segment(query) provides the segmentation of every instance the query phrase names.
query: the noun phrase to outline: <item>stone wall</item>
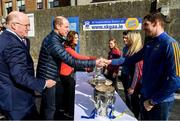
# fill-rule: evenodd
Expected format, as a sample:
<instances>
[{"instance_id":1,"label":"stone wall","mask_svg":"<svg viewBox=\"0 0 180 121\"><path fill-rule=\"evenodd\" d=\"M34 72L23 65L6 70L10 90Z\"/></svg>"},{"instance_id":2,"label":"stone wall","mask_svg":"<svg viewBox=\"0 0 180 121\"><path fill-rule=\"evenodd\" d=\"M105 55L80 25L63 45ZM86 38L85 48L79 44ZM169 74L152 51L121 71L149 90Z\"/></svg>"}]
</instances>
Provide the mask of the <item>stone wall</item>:
<instances>
[{"instance_id":1,"label":"stone wall","mask_svg":"<svg viewBox=\"0 0 180 121\"><path fill-rule=\"evenodd\" d=\"M31 53L34 59L37 59L39 54L40 46L43 39L51 30L51 24L52 18L53 16L62 15L66 17L79 16L80 28L80 53L84 55L93 55L99 57L107 57L108 49L108 41L110 37L115 37L118 41L118 43L121 50L123 46L122 37L122 32L124 31L114 31L116 30L110 31L83 31L82 27L83 25L83 20L96 19L118 18L122 18L127 17L125 18L134 17L142 17L148 13L150 11L151 1L147 0L144 1L126 2L108 3L100 4L96 4L81 6L71 6L52 9L46 10L35 11L34 13L35 17L35 37L31 38ZM167 27L167 31L174 37L178 40L180 40L180 30L177 29L180 28L180 11L175 9L171 9L170 14L172 18L171 22ZM143 31L142 33L141 31L142 35L143 37Z\"/></svg>"},{"instance_id":2,"label":"stone wall","mask_svg":"<svg viewBox=\"0 0 180 121\"><path fill-rule=\"evenodd\" d=\"M167 30L172 37L174 37L180 44L180 9L171 9L170 12L170 16L171 22L170 22L168 27Z\"/></svg>"},{"instance_id":3,"label":"stone wall","mask_svg":"<svg viewBox=\"0 0 180 121\"><path fill-rule=\"evenodd\" d=\"M37 59L39 54L40 46L43 39L51 30L51 24L52 18L53 16L62 15L66 17L79 16L80 26L80 53L86 55L92 55L105 57L107 56L108 48L108 41L110 37L115 37L118 41L119 47L122 49L123 44L121 39L122 37L122 31L83 31L82 27L83 25L83 20L94 19L116 18L131 17L142 17L149 12L151 2L147 1L142 2L138 1L136 2L126 2L110 4L108 3L95 5L77 6L73 6L64 7L53 9L39 11L35 11L34 13L35 17L35 37L31 38L31 53L34 59Z\"/></svg>"}]
</instances>

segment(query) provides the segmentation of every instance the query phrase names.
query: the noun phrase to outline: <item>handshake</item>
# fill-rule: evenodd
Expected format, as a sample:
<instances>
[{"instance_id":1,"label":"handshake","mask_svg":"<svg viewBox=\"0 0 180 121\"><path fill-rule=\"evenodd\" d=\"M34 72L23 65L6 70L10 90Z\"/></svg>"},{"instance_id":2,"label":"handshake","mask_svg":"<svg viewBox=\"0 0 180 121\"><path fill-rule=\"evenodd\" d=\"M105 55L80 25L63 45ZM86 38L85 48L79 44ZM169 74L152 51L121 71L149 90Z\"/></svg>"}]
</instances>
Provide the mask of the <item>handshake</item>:
<instances>
[{"instance_id":1,"label":"handshake","mask_svg":"<svg viewBox=\"0 0 180 121\"><path fill-rule=\"evenodd\" d=\"M96 65L97 67L101 67L108 66L110 63L111 65L111 62L113 61L102 58L100 58L96 60Z\"/></svg>"},{"instance_id":2,"label":"handshake","mask_svg":"<svg viewBox=\"0 0 180 121\"><path fill-rule=\"evenodd\" d=\"M101 68L102 67L109 66L107 65L111 64L111 60L109 60L102 58L100 58L96 60L96 66ZM47 80L46 81L45 87L48 88L50 88L54 86L56 83L57 82L51 79L49 79Z\"/></svg>"}]
</instances>

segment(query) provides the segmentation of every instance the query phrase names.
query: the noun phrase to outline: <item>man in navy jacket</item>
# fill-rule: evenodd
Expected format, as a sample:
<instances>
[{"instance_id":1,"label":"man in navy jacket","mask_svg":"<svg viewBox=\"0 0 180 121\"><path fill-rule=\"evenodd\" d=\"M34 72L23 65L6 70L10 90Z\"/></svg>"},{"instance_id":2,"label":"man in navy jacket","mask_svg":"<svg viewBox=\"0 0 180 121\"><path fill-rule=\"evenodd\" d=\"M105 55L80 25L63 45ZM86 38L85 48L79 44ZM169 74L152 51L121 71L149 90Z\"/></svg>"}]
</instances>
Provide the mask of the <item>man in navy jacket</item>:
<instances>
[{"instance_id":1,"label":"man in navy jacket","mask_svg":"<svg viewBox=\"0 0 180 121\"><path fill-rule=\"evenodd\" d=\"M88 68L92 68L96 66L104 66L104 63L101 62L101 59L93 60L79 60L70 55L65 49L63 45L63 44L66 40L66 37L69 31L69 22L65 17L61 16L56 16L53 22L54 30L51 31L44 39L42 43L38 62L37 71L37 77L43 78L45 79L50 78L54 80L56 80L56 86L50 89L43 91L41 107L41 115L43 119L50 120L66 120L62 117L64 117L64 110L60 109L63 107L62 102L63 89L62 87L61 80L59 76L59 64L61 61L77 69Z\"/></svg>"},{"instance_id":2,"label":"man in navy jacket","mask_svg":"<svg viewBox=\"0 0 180 121\"><path fill-rule=\"evenodd\" d=\"M0 39L0 94L0 108L8 119L13 120L18 120L25 119L23 120L32 119L37 119L38 115L38 113L35 104L34 90L40 92L42 92L44 88L48 87L49 88L55 85L56 82L52 80L38 79L34 77L34 72L33 61L30 55L29 50L29 42L25 37L27 36L29 29L30 24L29 21L28 17L23 13L16 11L12 11L7 17L7 29L1 34Z\"/></svg>"}]
</instances>

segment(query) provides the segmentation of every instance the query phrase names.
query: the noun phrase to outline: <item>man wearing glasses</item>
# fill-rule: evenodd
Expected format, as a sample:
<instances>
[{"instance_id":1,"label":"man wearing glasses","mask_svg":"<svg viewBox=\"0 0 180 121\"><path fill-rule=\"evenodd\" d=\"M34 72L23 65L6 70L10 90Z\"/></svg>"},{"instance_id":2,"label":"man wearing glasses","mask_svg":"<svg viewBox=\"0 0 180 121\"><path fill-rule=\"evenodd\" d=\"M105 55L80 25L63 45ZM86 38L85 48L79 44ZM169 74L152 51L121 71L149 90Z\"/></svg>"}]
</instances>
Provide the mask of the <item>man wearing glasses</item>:
<instances>
[{"instance_id":1,"label":"man wearing glasses","mask_svg":"<svg viewBox=\"0 0 180 121\"><path fill-rule=\"evenodd\" d=\"M56 84L56 82L50 79L44 80L46 79L35 78L34 73L33 61L29 52L29 41L23 41L26 40L26 36L28 35L29 27L30 26L28 17L24 14L24 13L16 11L12 11L7 17L6 21L7 25L7 29L1 34L0 39L0 93L0 110L2 110L6 117L10 120L27 120L38 119L38 114L35 103L34 91L42 92L44 88L50 88Z\"/></svg>"}]
</instances>

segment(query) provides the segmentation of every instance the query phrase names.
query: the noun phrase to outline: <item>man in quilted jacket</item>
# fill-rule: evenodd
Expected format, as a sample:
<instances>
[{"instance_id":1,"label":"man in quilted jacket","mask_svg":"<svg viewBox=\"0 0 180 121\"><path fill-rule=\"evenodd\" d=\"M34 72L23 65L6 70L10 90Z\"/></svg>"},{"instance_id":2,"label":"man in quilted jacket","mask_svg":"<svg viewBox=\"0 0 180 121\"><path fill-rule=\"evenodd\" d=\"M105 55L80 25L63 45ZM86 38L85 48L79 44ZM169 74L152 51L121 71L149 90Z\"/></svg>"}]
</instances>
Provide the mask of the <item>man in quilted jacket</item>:
<instances>
[{"instance_id":1,"label":"man in quilted jacket","mask_svg":"<svg viewBox=\"0 0 180 121\"><path fill-rule=\"evenodd\" d=\"M54 31L53 29L44 39L42 43L39 58L37 69L37 77L39 77L45 79L51 78L50 79L56 80L56 84L55 88L47 89L43 92L41 106L41 115L43 119L48 120L59 119L63 118L63 114L64 114L63 110L61 109L62 105L61 106L62 101L62 99L61 101L63 91L61 87L62 87L61 80L59 76L58 69L60 61L62 61L74 68L92 68L96 66L104 66L104 65L101 60L102 59L92 60L87 60L85 61L76 59L69 54L65 49L63 45L63 44L66 40L66 37L69 31L69 24L68 20L64 17L60 16L56 16L53 22Z\"/></svg>"}]
</instances>

